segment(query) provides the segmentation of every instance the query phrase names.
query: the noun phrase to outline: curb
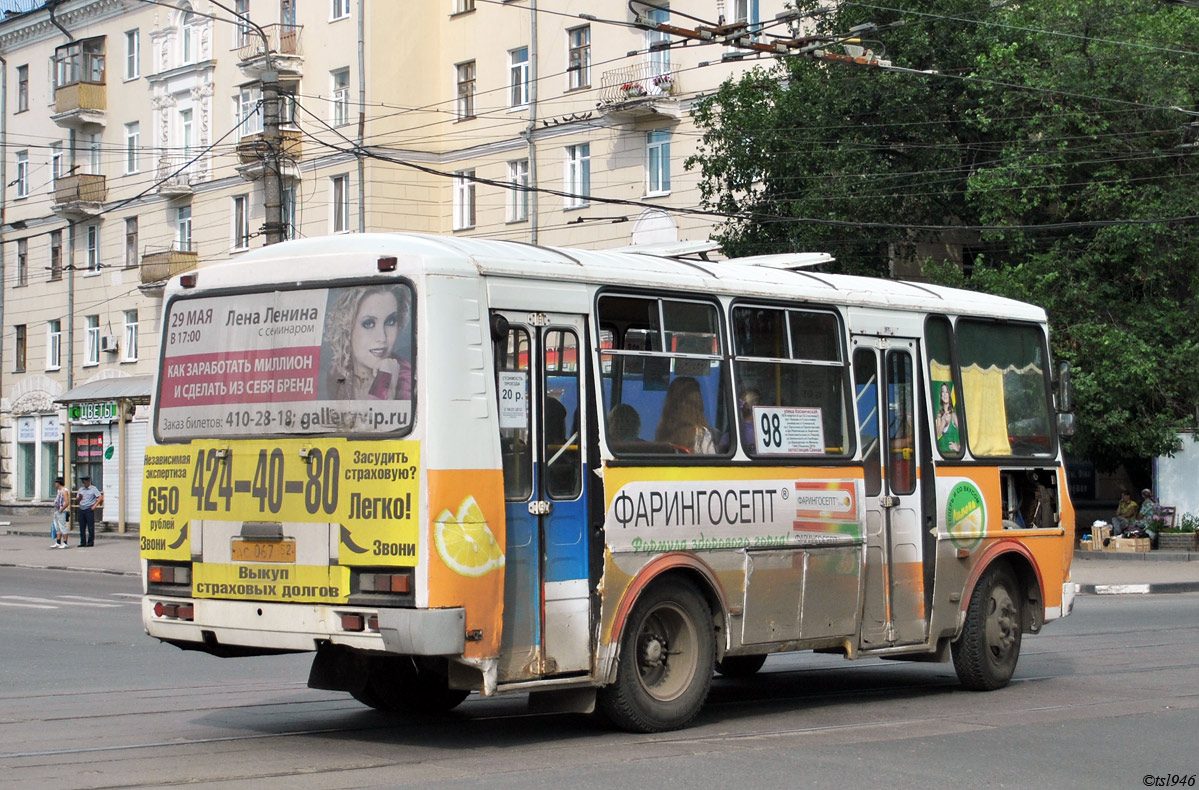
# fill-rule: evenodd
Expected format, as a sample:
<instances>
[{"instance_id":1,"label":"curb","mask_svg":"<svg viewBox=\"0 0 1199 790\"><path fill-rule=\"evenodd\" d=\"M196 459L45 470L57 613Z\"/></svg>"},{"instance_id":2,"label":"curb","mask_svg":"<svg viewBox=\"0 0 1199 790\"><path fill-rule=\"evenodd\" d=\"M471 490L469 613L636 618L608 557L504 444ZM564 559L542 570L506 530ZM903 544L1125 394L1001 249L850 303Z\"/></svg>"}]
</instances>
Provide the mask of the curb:
<instances>
[{"instance_id":1,"label":"curb","mask_svg":"<svg viewBox=\"0 0 1199 790\"><path fill-rule=\"evenodd\" d=\"M1171 594L1199 592L1199 582L1161 582L1163 583L1140 584L1078 584L1078 593L1086 595L1149 594Z\"/></svg>"},{"instance_id":2,"label":"curb","mask_svg":"<svg viewBox=\"0 0 1199 790\"><path fill-rule=\"evenodd\" d=\"M141 572L134 572L92 567L82 567L59 565L42 565L23 563L0 562L0 567L9 567L39 570L49 570L78 572L99 573L118 576L141 577Z\"/></svg>"}]
</instances>

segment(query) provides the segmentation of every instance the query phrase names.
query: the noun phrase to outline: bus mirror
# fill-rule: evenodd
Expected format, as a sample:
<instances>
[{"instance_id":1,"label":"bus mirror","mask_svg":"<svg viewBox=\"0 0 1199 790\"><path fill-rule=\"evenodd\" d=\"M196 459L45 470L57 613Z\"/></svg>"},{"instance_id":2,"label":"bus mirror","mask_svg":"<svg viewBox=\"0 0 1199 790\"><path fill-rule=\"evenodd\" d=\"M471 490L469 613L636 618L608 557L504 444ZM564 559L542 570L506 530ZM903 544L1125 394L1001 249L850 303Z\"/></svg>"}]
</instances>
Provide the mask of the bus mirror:
<instances>
[{"instance_id":1,"label":"bus mirror","mask_svg":"<svg viewBox=\"0 0 1199 790\"><path fill-rule=\"evenodd\" d=\"M1070 364L1064 361L1059 364L1058 387L1058 411L1064 413L1068 413L1072 412L1072 400Z\"/></svg>"},{"instance_id":2,"label":"bus mirror","mask_svg":"<svg viewBox=\"0 0 1199 790\"><path fill-rule=\"evenodd\" d=\"M509 332L509 322L507 318L501 314L497 313L493 313L490 317L490 331L493 342L506 342Z\"/></svg>"},{"instance_id":3,"label":"bus mirror","mask_svg":"<svg viewBox=\"0 0 1199 790\"><path fill-rule=\"evenodd\" d=\"M1057 424L1059 436L1066 437L1075 435L1075 415L1072 413L1067 412L1057 414Z\"/></svg>"}]
</instances>

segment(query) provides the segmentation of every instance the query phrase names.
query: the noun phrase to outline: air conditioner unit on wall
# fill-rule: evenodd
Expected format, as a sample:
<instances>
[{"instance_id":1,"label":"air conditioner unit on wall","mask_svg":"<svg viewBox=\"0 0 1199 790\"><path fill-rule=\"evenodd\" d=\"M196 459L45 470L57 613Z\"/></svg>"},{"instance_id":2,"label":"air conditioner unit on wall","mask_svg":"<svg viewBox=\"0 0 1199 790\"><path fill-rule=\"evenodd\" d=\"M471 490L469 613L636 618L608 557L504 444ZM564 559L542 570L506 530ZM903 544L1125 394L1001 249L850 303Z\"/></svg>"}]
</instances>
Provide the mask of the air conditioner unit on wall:
<instances>
[{"instance_id":1,"label":"air conditioner unit on wall","mask_svg":"<svg viewBox=\"0 0 1199 790\"><path fill-rule=\"evenodd\" d=\"M118 352L118 338L114 335L105 335L100 338L100 350L106 352Z\"/></svg>"}]
</instances>

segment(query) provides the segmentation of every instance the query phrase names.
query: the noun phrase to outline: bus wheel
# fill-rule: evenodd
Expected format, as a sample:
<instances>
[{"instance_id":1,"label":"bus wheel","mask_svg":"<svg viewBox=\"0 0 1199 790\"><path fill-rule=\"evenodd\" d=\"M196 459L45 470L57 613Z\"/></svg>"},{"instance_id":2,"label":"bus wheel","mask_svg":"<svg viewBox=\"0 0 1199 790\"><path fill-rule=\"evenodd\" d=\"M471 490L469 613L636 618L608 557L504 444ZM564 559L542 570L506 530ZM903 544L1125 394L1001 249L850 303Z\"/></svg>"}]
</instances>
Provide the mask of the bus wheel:
<instances>
[{"instance_id":1,"label":"bus wheel","mask_svg":"<svg viewBox=\"0 0 1199 790\"><path fill-rule=\"evenodd\" d=\"M703 705L710 688L715 656L715 638L711 612L704 600L691 584L678 580L654 585L643 593L633 608L621 639L616 681L611 685L599 690L598 699L601 709L614 724L624 729L639 732L657 732L681 728L693 720Z\"/></svg>"},{"instance_id":2,"label":"bus wheel","mask_svg":"<svg viewBox=\"0 0 1199 790\"><path fill-rule=\"evenodd\" d=\"M728 656L716 663L716 672L725 677L734 678L750 677L758 672L764 665L767 655L757 655Z\"/></svg>"},{"instance_id":3,"label":"bus wheel","mask_svg":"<svg viewBox=\"0 0 1199 790\"><path fill-rule=\"evenodd\" d=\"M445 665L427 657L373 657L369 663L368 676L362 688L352 693L355 699L379 711L429 715L447 712L462 702L469 694L468 690L449 689Z\"/></svg>"},{"instance_id":4,"label":"bus wheel","mask_svg":"<svg viewBox=\"0 0 1199 790\"><path fill-rule=\"evenodd\" d=\"M993 690L1006 686L1014 673L1021 645L1023 616L1021 603L1016 582L1006 565L996 563L989 567L981 577L971 597L962 634L952 645L954 667L963 686L972 690Z\"/></svg>"}]
</instances>

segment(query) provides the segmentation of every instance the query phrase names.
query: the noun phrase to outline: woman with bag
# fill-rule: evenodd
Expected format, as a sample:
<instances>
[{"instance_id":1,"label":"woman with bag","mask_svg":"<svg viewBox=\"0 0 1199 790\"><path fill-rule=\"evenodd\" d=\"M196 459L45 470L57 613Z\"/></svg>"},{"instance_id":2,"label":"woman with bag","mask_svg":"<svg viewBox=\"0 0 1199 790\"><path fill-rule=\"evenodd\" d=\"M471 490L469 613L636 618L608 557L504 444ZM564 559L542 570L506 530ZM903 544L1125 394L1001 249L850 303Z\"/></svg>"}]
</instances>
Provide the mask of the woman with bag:
<instances>
[{"instance_id":1,"label":"woman with bag","mask_svg":"<svg viewBox=\"0 0 1199 790\"><path fill-rule=\"evenodd\" d=\"M52 531L55 542L52 548L68 549L67 538L69 528L67 518L67 510L68 506L67 491L63 478L55 478L56 493L52 521Z\"/></svg>"}]
</instances>

